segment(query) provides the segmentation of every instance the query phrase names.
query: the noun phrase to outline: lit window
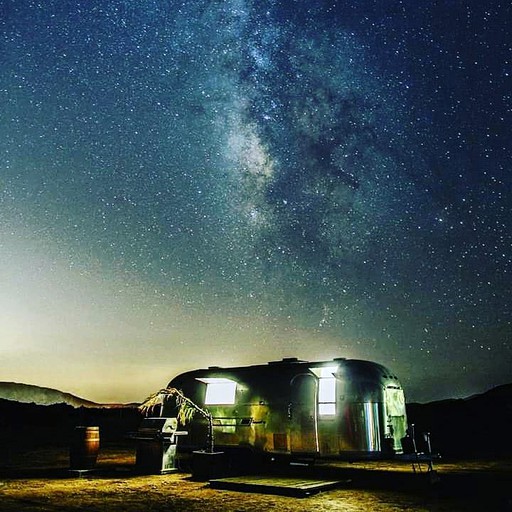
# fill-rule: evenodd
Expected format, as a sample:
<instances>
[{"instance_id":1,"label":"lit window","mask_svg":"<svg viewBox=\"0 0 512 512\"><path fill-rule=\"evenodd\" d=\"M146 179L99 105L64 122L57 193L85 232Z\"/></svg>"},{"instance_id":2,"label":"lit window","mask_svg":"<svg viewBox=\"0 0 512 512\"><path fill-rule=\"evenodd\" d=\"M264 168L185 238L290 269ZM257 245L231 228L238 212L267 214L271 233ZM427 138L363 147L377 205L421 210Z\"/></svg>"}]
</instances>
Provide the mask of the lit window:
<instances>
[{"instance_id":1,"label":"lit window","mask_svg":"<svg viewBox=\"0 0 512 512\"><path fill-rule=\"evenodd\" d=\"M225 378L201 378L200 381L205 383L206 385L205 405L229 405L235 403L236 382Z\"/></svg>"},{"instance_id":2,"label":"lit window","mask_svg":"<svg viewBox=\"0 0 512 512\"><path fill-rule=\"evenodd\" d=\"M337 372L337 367L322 367L320 368L312 368L311 370L318 378L318 415L336 415L336 379L333 375Z\"/></svg>"},{"instance_id":3,"label":"lit window","mask_svg":"<svg viewBox=\"0 0 512 512\"><path fill-rule=\"evenodd\" d=\"M335 415L336 413L336 407L335 403L319 403L319 407L318 411L319 415Z\"/></svg>"}]
</instances>

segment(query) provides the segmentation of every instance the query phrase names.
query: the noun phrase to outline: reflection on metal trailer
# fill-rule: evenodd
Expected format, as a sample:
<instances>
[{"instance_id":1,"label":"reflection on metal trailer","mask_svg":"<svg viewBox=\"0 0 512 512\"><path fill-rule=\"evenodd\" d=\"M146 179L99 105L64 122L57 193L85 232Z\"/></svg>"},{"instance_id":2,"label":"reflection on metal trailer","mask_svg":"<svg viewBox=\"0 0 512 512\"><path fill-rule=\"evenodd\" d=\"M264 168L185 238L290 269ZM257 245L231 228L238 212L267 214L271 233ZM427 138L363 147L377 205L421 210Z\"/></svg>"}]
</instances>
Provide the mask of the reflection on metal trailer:
<instances>
[{"instance_id":1,"label":"reflection on metal trailer","mask_svg":"<svg viewBox=\"0 0 512 512\"><path fill-rule=\"evenodd\" d=\"M232 368L213 367L188 372L178 376L169 383L169 387L177 388L197 404L209 410L212 414L216 449L232 452L247 450L270 457L359 459L364 458L386 458L402 451L401 440L405 435L407 426L404 393L396 376L384 366L368 361L340 359L318 362L301 361L293 358L261 365ZM204 448L206 425L204 419L196 416L186 428L190 434L178 449L192 451ZM164 411L164 416L177 416L172 402L167 402Z\"/></svg>"}]
</instances>

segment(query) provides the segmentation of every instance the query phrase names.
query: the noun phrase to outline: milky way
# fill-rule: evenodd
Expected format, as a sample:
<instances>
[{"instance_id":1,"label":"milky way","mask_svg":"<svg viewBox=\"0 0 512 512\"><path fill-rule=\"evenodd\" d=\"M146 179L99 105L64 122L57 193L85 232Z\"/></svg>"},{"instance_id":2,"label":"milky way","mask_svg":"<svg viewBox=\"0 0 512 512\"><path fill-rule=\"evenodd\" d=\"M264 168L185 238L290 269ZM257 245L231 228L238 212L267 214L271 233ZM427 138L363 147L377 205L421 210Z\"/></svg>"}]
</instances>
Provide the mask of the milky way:
<instances>
[{"instance_id":1,"label":"milky way","mask_svg":"<svg viewBox=\"0 0 512 512\"><path fill-rule=\"evenodd\" d=\"M411 399L421 400L474 393L511 380L511 143L511 7L499 2L341 1L160 1L5 1L1 7L0 244L0 354L6 363L0 378L64 388L94 399L137 399L167 382L178 371L211 364L249 364L289 356L315 360L340 356L371 359L391 366L402 379Z\"/></svg>"}]
</instances>

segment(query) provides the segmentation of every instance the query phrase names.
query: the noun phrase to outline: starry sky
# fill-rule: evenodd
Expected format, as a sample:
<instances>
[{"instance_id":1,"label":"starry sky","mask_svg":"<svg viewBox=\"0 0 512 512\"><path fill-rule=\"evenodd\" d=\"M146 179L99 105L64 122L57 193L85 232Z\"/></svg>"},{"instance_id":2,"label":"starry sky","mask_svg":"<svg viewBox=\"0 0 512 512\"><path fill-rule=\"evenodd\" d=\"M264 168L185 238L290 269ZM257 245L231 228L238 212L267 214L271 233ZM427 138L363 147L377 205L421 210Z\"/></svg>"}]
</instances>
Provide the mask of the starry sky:
<instances>
[{"instance_id":1,"label":"starry sky","mask_svg":"<svg viewBox=\"0 0 512 512\"><path fill-rule=\"evenodd\" d=\"M503 0L208 0L1 0L0 9L0 379L53 387L101 402L141 400L182 371L212 365L247 365L288 357L316 360L344 357L374 360L392 368L402 381L409 402L466 396L512 381L511 297L512 283L512 157L512 62L511 5Z\"/></svg>"}]
</instances>

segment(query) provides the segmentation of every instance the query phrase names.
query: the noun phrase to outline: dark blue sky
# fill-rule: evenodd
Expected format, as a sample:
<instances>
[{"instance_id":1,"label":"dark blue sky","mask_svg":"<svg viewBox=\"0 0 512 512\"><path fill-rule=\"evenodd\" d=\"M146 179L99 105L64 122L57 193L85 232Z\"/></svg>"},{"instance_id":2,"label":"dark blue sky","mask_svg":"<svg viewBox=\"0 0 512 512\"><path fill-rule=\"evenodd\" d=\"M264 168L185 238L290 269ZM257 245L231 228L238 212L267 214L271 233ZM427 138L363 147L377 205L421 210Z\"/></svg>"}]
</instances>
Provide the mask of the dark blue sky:
<instances>
[{"instance_id":1,"label":"dark blue sky","mask_svg":"<svg viewBox=\"0 0 512 512\"><path fill-rule=\"evenodd\" d=\"M389 366L402 378L409 401L468 395L512 380L511 305L511 86L512 60L511 8L506 2L454 1L287 1L45 1L4 0L1 4L0 131L0 356L5 363L0 378L56 387L100 401L141 399L182 370L208 365L243 365L289 356L315 360L344 357L371 359Z\"/></svg>"}]
</instances>

